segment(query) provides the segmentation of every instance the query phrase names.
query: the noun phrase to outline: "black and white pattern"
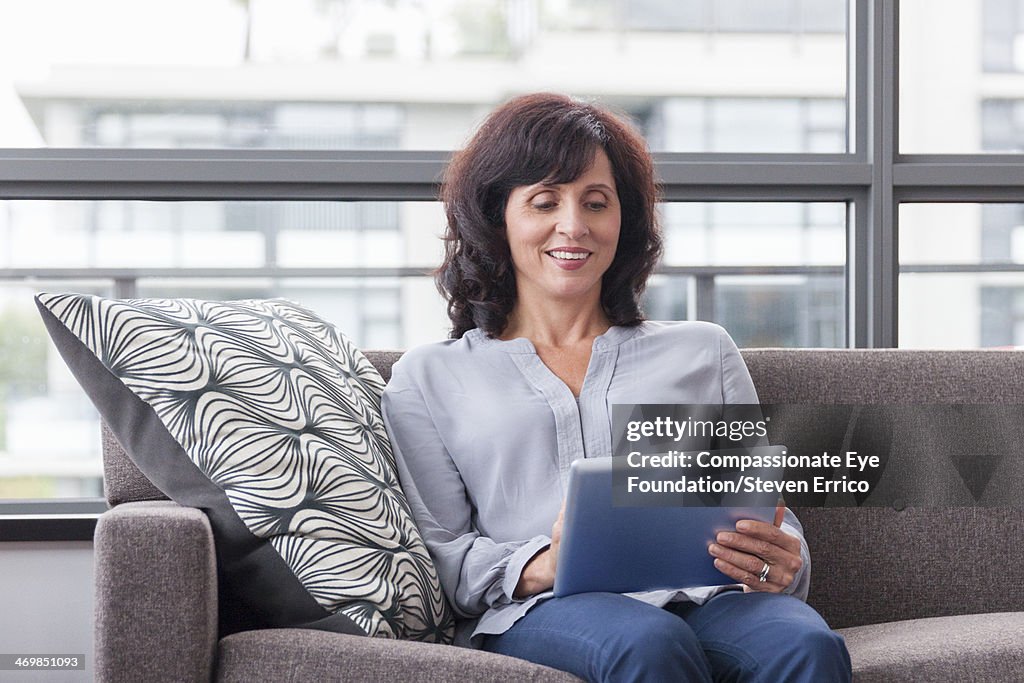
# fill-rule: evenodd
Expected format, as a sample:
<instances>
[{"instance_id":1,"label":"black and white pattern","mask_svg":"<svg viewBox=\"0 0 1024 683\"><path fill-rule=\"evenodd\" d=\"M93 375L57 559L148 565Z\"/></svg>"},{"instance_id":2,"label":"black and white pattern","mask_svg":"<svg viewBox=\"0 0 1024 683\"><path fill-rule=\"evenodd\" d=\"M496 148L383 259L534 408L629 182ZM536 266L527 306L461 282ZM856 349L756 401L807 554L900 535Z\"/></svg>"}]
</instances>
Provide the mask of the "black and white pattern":
<instances>
[{"instance_id":1,"label":"black and white pattern","mask_svg":"<svg viewBox=\"0 0 1024 683\"><path fill-rule=\"evenodd\" d=\"M41 295L37 300L83 343L122 384L151 408L191 462L225 494L232 510L254 536L270 544L308 593L328 614L343 613L370 635L438 641L451 639L451 616L436 573L397 481L394 460L380 412L380 397L384 384L379 374L344 335L306 309L284 300L221 302L180 299L115 300L83 295ZM145 463L136 461L147 475Z\"/></svg>"}]
</instances>

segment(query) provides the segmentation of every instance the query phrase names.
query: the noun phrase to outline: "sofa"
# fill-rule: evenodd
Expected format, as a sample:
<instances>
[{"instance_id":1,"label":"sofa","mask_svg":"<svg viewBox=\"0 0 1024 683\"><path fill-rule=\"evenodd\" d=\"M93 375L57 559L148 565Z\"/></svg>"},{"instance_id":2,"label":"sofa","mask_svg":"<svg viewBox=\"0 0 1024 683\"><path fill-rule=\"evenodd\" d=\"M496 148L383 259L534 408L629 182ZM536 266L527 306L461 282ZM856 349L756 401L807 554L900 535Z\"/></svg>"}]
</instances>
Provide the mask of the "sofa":
<instances>
[{"instance_id":1,"label":"sofa","mask_svg":"<svg viewBox=\"0 0 1024 683\"><path fill-rule=\"evenodd\" d=\"M898 477L913 484L924 482L933 498L923 504L896 496L884 506L797 508L813 558L809 601L848 642L856 681L1018 681L1024 678L1024 514L1015 497L1024 485L1024 422L1015 406L1024 405L1024 353L1012 351L966 351L749 349L742 352L763 403L805 405L947 406L942 419L929 421L928 410L909 419L917 429L890 429L879 446L899 464ZM451 681L576 681L572 675L500 655L449 646L369 638L311 630L273 629L218 635L218 582L212 532L204 513L169 502L133 465L115 440L104 430L104 486L110 509L100 517L95 533L95 673L97 681L250 681L254 680ZM814 418L790 422L781 438L789 443L818 438L824 425ZM367 352L368 357L387 381L398 352ZM986 419L956 420L958 405L993 405ZM994 492L979 504L964 504L966 490L980 487ZM937 443L963 454L952 466L938 455Z\"/></svg>"}]
</instances>

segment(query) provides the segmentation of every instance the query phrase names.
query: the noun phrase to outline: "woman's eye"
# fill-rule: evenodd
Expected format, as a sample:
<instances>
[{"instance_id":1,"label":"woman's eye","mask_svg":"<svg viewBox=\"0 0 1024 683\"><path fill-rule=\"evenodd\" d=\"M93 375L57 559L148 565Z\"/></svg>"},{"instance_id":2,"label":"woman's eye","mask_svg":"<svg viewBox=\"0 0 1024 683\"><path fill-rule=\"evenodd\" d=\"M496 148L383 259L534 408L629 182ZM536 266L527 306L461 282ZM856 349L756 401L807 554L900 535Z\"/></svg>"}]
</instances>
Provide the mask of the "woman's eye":
<instances>
[{"instance_id":1,"label":"woman's eye","mask_svg":"<svg viewBox=\"0 0 1024 683\"><path fill-rule=\"evenodd\" d=\"M600 211L606 209L608 205L604 202L592 201L586 203L587 208L593 211Z\"/></svg>"},{"instance_id":2,"label":"woman's eye","mask_svg":"<svg viewBox=\"0 0 1024 683\"><path fill-rule=\"evenodd\" d=\"M552 201L534 201L531 205L534 209L543 211L553 209L556 205L556 203Z\"/></svg>"}]
</instances>

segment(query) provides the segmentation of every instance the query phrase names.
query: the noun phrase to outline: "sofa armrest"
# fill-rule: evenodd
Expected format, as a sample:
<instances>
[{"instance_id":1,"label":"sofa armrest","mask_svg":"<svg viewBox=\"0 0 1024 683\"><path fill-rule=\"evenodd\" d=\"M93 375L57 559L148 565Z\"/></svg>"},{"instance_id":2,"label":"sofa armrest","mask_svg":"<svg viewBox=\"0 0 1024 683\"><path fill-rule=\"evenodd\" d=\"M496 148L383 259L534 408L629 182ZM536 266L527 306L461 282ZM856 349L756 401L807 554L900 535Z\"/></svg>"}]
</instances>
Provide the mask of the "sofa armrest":
<instances>
[{"instance_id":1,"label":"sofa armrest","mask_svg":"<svg viewBox=\"0 0 1024 683\"><path fill-rule=\"evenodd\" d=\"M124 503L101 515L95 532L95 680L103 682L140 681L209 681L213 673L217 633L217 582L214 541L208 520L203 512L167 501Z\"/></svg>"}]
</instances>

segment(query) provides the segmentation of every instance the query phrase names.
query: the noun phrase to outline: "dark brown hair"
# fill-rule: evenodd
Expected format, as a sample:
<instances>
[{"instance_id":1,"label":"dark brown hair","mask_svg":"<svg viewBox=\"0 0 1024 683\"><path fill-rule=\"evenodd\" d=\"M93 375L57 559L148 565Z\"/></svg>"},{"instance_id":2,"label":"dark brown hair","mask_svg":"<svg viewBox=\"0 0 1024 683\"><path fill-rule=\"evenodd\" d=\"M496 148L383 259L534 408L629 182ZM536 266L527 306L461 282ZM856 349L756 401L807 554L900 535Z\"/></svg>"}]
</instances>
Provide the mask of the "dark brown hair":
<instances>
[{"instance_id":1,"label":"dark brown hair","mask_svg":"<svg viewBox=\"0 0 1024 683\"><path fill-rule=\"evenodd\" d=\"M508 198L515 187L540 183L563 184L575 180L590 166L598 147L604 150L610 160L621 207L621 227L615 258L602 278L601 303L612 325L637 325L643 318L638 304L650 274L662 252L662 240L655 209L658 194L651 157L642 136L624 120L604 108L555 94L542 93L515 97L491 113L464 149L454 154L448 166L440 196L446 210L445 258L435 274L438 289L448 301L448 314L452 322L451 338L458 338L476 326L493 338L502 332L516 300L516 282L503 219Z\"/></svg>"}]
</instances>

